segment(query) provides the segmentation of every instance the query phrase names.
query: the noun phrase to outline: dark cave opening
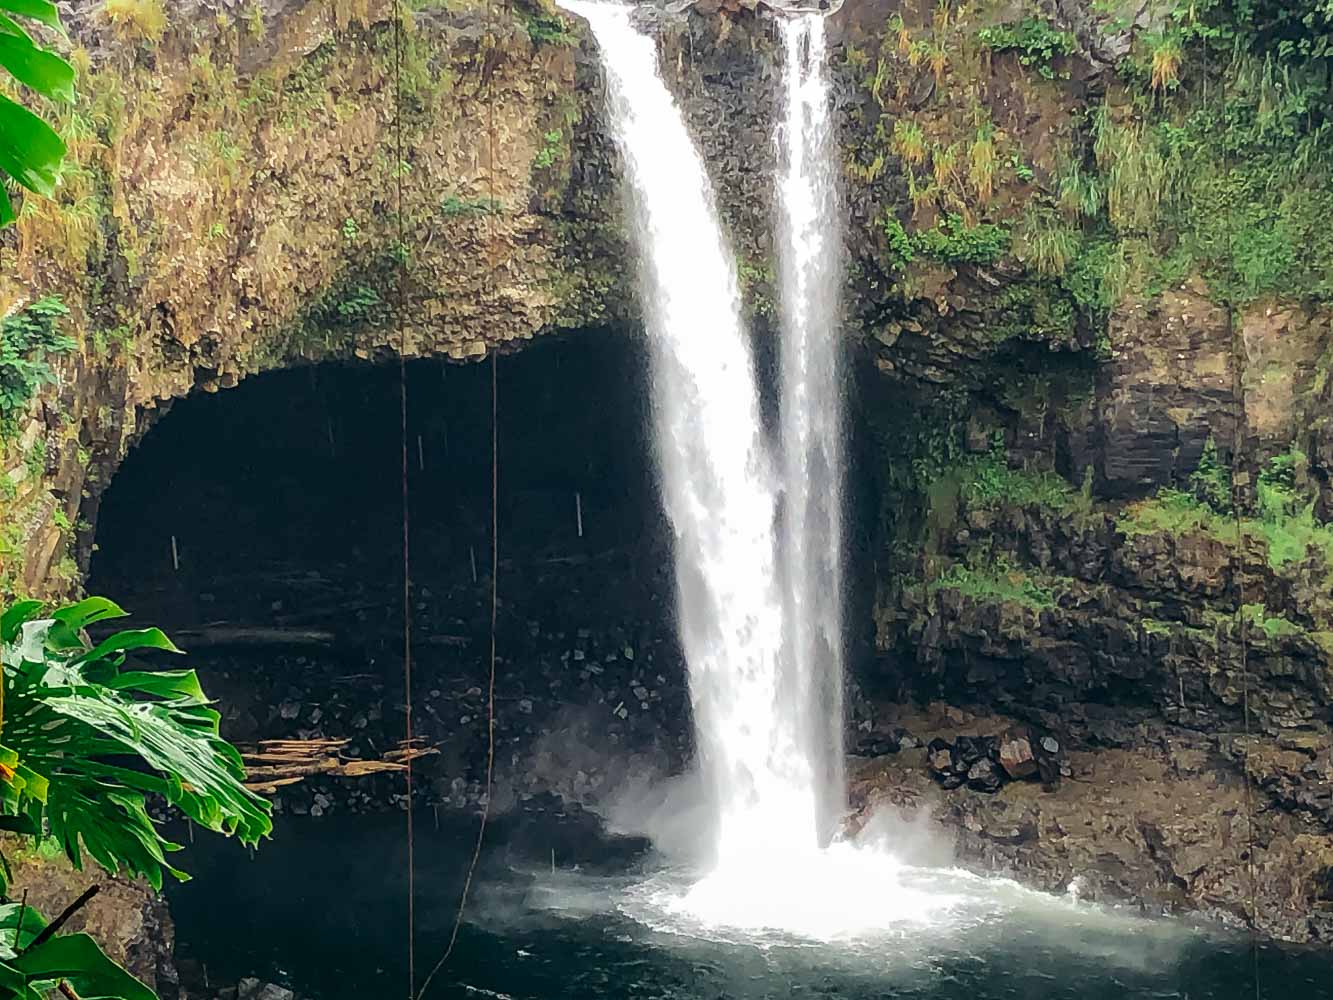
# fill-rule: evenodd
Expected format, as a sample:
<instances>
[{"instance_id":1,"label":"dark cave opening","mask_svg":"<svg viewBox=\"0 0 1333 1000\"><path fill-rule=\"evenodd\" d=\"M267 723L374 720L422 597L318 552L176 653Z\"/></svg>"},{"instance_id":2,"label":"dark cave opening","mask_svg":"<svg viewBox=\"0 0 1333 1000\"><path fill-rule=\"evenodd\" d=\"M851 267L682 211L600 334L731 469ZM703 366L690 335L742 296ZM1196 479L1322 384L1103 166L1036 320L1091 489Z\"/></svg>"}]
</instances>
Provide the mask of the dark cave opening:
<instances>
[{"instance_id":1,"label":"dark cave opening","mask_svg":"<svg viewBox=\"0 0 1333 1000\"><path fill-rule=\"evenodd\" d=\"M328 364L258 375L223 393L195 395L175 403L128 456L101 503L88 589L112 596L132 612L131 624L160 624L186 651L224 712L224 735L247 746L271 739L348 740L339 757L380 761L393 754L405 732L402 595L402 444L398 365ZM563 803L596 804L619 784L680 771L692 754L687 685L674 622L671 535L656 489L646 353L637 339L607 330L549 339L496 360L498 452L497 761L493 805L504 807L552 793ZM406 364L415 733L437 752L419 762L418 803L474 810L484 794L486 688L490 653L491 365L418 360ZM871 463L852 400L847 630L849 663L868 659L873 591ZM321 815L344 808L365 812L404 806L401 780L389 773L351 782L316 775L277 792L278 809Z\"/></svg>"},{"instance_id":2,"label":"dark cave opening","mask_svg":"<svg viewBox=\"0 0 1333 1000\"><path fill-rule=\"evenodd\" d=\"M418 762L417 802L472 810L485 796L486 696L490 649L492 373L497 385L499 574L497 611L496 806L553 794L570 803L590 802L626 773L678 771L690 752L688 696L673 622L669 532L656 496L641 345L615 333L591 330L480 364L462 366L424 359L407 363L414 726L418 738L435 752ZM177 403L127 459L102 502L89 588L116 597L140 624L160 624L185 648L224 713L224 735L247 746L268 739L351 740L337 752L341 759L390 760L405 734L402 592L402 445L398 365L329 365L259 375L224 393L194 396ZM278 809L319 815L345 808L367 812L404 805L401 777L387 773L354 782L315 776L277 793Z\"/></svg>"}]
</instances>

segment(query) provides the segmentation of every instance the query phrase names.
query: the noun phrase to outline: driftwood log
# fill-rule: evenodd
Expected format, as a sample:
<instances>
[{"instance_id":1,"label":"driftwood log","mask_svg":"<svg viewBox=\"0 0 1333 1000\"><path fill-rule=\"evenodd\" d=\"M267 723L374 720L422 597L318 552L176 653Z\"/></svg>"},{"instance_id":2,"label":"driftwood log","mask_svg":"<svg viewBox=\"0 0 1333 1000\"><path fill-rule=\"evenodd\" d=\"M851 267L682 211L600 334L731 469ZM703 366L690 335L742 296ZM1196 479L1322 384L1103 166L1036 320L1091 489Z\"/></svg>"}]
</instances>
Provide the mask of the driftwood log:
<instances>
[{"instance_id":1,"label":"driftwood log","mask_svg":"<svg viewBox=\"0 0 1333 1000\"><path fill-rule=\"evenodd\" d=\"M436 748L424 745L419 739L410 744L402 743L376 760L345 758L342 753L351 739L323 739L318 740L269 740L241 750L248 774L247 788L261 795L273 795L278 788L297 783L311 776L324 775L355 779L379 773L405 770L409 761L439 752Z\"/></svg>"}]
</instances>

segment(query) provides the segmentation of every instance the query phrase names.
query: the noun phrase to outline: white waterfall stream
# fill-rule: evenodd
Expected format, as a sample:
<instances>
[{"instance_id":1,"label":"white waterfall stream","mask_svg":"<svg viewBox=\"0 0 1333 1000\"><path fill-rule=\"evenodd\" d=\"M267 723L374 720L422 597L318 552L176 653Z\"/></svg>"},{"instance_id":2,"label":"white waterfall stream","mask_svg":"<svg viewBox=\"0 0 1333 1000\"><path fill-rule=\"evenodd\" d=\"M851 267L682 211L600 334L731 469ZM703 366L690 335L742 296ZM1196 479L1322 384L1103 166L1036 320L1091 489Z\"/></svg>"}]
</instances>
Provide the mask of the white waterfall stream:
<instances>
[{"instance_id":1,"label":"white waterfall stream","mask_svg":"<svg viewBox=\"0 0 1333 1000\"><path fill-rule=\"evenodd\" d=\"M792 929L815 935L846 924L848 898L876 885L896 885L896 865L842 844L821 848L835 831L843 803L841 600L842 416L837 311L841 258L823 21L815 15L783 19L784 94L777 137L783 336L778 462L769 453L732 255L722 231L705 166L659 70L655 41L634 26L632 8L589 0L562 0L563 7L587 19L599 46L607 84L610 123L624 162L653 370L653 406L662 495L673 530L680 635L688 665L698 756L715 823L711 869L668 907L707 924ZM850 919L873 923L879 911L862 911Z\"/></svg>"},{"instance_id":2,"label":"white waterfall stream","mask_svg":"<svg viewBox=\"0 0 1333 1000\"><path fill-rule=\"evenodd\" d=\"M814 773L821 841L831 839L845 806L843 737L842 568L843 389L838 328L842 265L834 125L826 66L825 19L818 14L779 18L784 60L778 138L778 249L782 319L780 419L784 497L782 542L789 670L798 687L799 741Z\"/></svg>"},{"instance_id":3,"label":"white waterfall stream","mask_svg":"<svg viewBox=\"0 0 1333 1000\"><path fill-rule=\"evenodd\" d=\"M798 729L803 711L784 671L784 604L777 563L775 471L765 443L752 356L742 321L734 259L719 225L711 183L681 114L659 74L655 42L633 26L629 7L568 0L565 8L588 19L599 44L607 80L611 124L625 164L641 273L641 291L652 356L656 444L665 507L673 529L679 627L688 666L699 763L714 804L716 861L719 868L752 854L757 843L772 848L803 848L816 843L817 801L808 746Z\"/></svg>"}]
</instances>

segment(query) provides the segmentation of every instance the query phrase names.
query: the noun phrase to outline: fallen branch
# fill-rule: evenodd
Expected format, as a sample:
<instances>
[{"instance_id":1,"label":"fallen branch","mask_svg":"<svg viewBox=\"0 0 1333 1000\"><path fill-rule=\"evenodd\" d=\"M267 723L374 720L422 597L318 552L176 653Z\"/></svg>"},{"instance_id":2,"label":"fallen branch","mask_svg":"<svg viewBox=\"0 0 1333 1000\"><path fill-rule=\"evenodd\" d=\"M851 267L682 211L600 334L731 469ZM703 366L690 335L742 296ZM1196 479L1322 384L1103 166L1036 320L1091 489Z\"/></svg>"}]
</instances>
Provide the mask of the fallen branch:
<instances>
[{"instance_id":1,"label":"fallen branch","mask_svg":"<svg viewBox=\"0 0 1333 1000\"><path fill-rule=\"evenodd\" d=\"M338 639L333 632L325 630L266 626L268 627L228 625L227 624L189 629L174 630L173 637L182 648L194 650L205 648L236 646L313 646L326 647L335 645Z\"/></svg>"},{"instance_id":2,"label":"fallen branch","mask_svg":"<svg viewBox=\"0 0 1333 1000\"><path fill-rule=\"evenodd\" d=\"M68 906L32 940L25 951L37 948L52 937L84 906L100 891L100 886L94 884Z\"/></svg>"}]
</instances>

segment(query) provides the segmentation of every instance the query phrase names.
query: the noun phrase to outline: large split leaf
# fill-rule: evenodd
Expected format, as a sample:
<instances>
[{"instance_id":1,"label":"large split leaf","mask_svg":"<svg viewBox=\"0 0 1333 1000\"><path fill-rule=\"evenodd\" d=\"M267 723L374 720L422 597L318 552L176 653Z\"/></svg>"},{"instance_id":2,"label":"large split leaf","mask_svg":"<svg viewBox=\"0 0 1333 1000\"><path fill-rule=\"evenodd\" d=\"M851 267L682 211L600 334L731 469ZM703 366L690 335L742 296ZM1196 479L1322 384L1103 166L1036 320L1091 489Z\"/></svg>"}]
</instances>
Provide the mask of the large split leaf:
<instances>
[{"instance_id":1,"label":"large split leaf","mask_svg":"<svg viewBox=\"0 0 1333 1000\"><path fill-rule=\"evenodd\" d=\"M145 795L160 795L203 828L232 835L251 845L272 832L268 803L244 788L244 765L238 751L219 735L219 720L193 670L122 669L127 652L179 651L158 629L122 630L90 648L77 629L124 613L111 602L91 598L43 617L35 606L16 606L2 618L7 638L0 648L6 679L6 713L0 759L0 805L0 814L39 822L78 867L89 859L110 870L142 875L159 887L164 874L184 878L164 857L178 847L162 837L147 812Z\"/></svg>"}]
</instances>

